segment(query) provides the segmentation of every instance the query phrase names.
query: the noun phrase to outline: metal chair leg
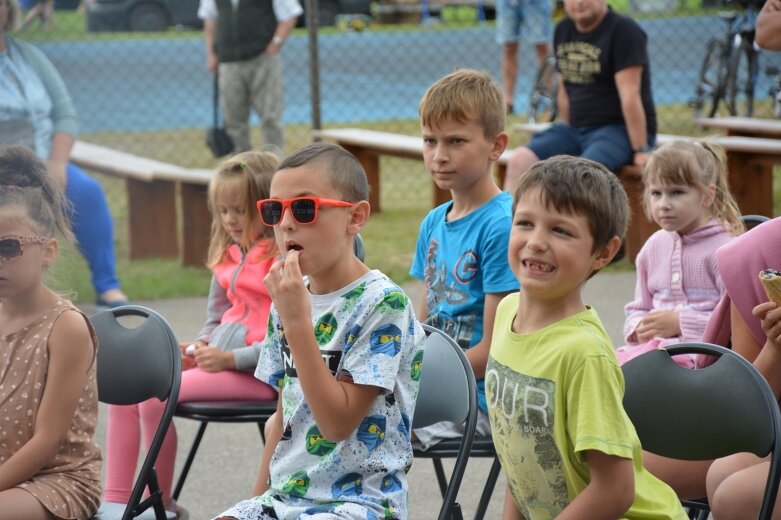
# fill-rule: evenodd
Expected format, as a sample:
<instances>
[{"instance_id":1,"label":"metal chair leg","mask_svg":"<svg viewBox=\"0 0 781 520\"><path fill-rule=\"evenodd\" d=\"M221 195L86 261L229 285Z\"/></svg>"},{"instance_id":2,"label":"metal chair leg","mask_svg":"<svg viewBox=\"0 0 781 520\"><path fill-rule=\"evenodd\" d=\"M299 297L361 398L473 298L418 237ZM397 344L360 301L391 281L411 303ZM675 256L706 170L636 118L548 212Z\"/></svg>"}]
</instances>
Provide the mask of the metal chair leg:
<instances>
[{"instance_id":1,"label":"metal chair leg","mask_svg":"<svg viewBox=\"0 0 781 520\"><path fill-rule=\"evenodd\" d=\"M490 502L496 482L501 470L501 465L497 455L494 460L486 482L484 486L478 506L474 516L475 520L482 520L484 517Z\"/></svg>"},{"instance_id":2,"label":"metal chair leg","mask_svg":"<svg viewBox=\"0 0 781 520\"><path fill-rule=\"evenodd\" d=\"M442 497L444 498L446 493L448 484L446 476L443 467L442 462L440 458L431 458L434 466L435 472L440 489Z\"/></svg>"},{"instance_id":3,"label":"metal chair leg","mask_svg":"<svg viewBox=\"0 0 781 520\"><path fill-rule=\"evenodd\" d=\"M178 499L191 466L209 421L201 421L201 423L186 460L174 490L172 497L175 501Z\"/></svg>"}]
</instances>

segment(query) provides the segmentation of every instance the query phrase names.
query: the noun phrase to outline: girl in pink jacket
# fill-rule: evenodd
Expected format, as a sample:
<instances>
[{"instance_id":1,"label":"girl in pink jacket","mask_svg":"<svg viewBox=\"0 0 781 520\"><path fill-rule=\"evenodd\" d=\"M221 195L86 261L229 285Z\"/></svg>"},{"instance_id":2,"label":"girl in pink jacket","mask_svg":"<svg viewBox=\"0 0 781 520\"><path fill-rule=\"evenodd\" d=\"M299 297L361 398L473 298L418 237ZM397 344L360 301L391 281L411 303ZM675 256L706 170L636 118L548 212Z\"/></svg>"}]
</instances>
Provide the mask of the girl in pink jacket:
<instances>
[{"instance_id":1,"label":"girl in pink jacket","mask_svg":"<svg viewBox=\"0 0 781 520\"><path fill-rule=\"evenodd\" d=\"M647 240L636 259L637 281L634 300L625 306L624 334L627 344L615 351L621 364L645 352L666 345L683 341L701 341L709 318L724 292L724 287L716 265L715 251L743 230L739 210L728 188L725 156L722 148L707 142L678 141L662 146L653 152L643 171L645 211L648 217L653 219L661 228ZM677 363L694 368L703 360L696 356L676 356Z\"/></svg>"},{"instance_id":2,"label":"girl in pink jacket","mask_svg":"<svg viewBox=\"0 0 781 520\"><path fill-rule=\"evenodd\" d=\"M271 300L263 280L278 253L271 229L261 224L255 201L269 197L270 182L279 160L276 155L269 152L243 152L230 158L219 167L208 188L209 207L213 217L208 262L213 274L209 295L206 321L192 344L181 344L183 371L178 402L220 400L261 400L275 398L276 390L253 377L259 355L259 343L265 336ZM126 503L130 498L142 434L146 447L151 443L165 405L154 398L138 405L109 406L106 458L106 480L104 502ZM177 443L175 427L172 423L161 448L156 465L158 478L168 509L177 513L177 518L187 518L187 512L170 499Z\"/></svg>"}]
</instances>

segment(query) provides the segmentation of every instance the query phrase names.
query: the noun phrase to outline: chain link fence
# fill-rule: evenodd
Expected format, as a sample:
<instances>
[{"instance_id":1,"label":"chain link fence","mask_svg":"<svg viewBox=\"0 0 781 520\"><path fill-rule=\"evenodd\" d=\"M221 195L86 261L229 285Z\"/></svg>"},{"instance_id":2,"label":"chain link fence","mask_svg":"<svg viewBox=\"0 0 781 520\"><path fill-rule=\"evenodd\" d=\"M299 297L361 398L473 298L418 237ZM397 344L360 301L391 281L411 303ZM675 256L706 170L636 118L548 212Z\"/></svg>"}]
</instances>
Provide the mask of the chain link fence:
<instances>
[{"instance_id":1,"label":"chain link fence","mask_svg":"<svg viewBox=\"0 0 781 520\"><path fill-rule=\"evenodd\" d=\"M206 69L202 31L199 27L170 26L158 32L92 31L83 5L81 10L57 9L51 28L34 21L28 28L16 32L16 37L36 43L60 70L80 113L82 140L185 166L210 168L217 164L205 144L204 134L212 119L212 78ZM374 3L369 9L374 15L337 16L332 0L319 0L319 4L337 24L320 28L318 37L320 113L322 127L357 126L418 136L417 105L427 86L455 68L475 68L487 71L501 82L501 48L496 42L491 6L484 6L485 22L474 5L430 4L428 11L419 3ZM653 87L661 134L704 135L695 125L691 102L709 39L726 37L727 24L719 17L719 11L743 11L739 3L715 4L709 0L665 0L609 0L613 9L632 15L648 33ZM398 268L385 266L385 270L406 276L418 223L430 208L430 183L421 162L383 157L382 214L380 237L392 226L406 229L395 261ZM282 49L285 89L286 153L310 142L313 117L310 38L305 26L293 32ZM514 103L516 113L507 118L512 147L523 143L526 137L512 130L512 124L523 122L536 68L533 45L521 43L520 70ZM773 117L769 92L772 82L765 69L770 66L781 67L781 54L761 51L754 116ZM179 17L196 24L197 0L166 0L186 12ZM257 120L253 117L254 146L262 146ZM368 263L381 265L388 253L378 263L369 247ZM165 0L115 0L121 3ZM138 18L134 24L155 23Z\"/></svg>"}]
</instances>

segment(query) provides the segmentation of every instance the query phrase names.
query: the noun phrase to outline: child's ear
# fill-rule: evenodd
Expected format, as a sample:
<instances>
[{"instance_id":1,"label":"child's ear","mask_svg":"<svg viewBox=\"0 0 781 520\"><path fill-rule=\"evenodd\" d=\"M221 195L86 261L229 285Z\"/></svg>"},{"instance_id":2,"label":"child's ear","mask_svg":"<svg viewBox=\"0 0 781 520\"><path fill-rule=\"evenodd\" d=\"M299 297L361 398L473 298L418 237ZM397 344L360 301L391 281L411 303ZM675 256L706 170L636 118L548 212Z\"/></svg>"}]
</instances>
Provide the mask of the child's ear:
<instances>
[{"instance_id":1,"label":"child's ear","mask_svg":"<svg viewBox=\"0 0 781 520\"><path fill-rule=\"evenodd\" d=\"M713 184L708 184L704 196L704 208L710 208L715 200L716 192L717 187Z\"/></svg>"},{"instance_id":2,"label":"child's ear","mask_svg":"<svg viewBox=\"0 0 781 520\"><path fill-rule=\"evenodd\" d=\"M43 253L42 260L44 269L51 266L57 258L59 254L59 244L56 238L50 238L47 242L43 244Z\"/></svg>"},{"instance_id":3,"label":"child's ear","mask_svg":"<svg viewBox=\"0 0 781 520\"><path fill-rule=\"evenodd\" d=\"M595 252L595 257L592 264L592 270L597 271L606 266L613 258L621 247L621 239L617 236L615 236L609 240L607 244L602 247Z\"/></svg>"},{"instance_id":4,"label":"child's ear","mask_svg":"<svg viewBox=\"0 0 781 520\"><path fill-rule=\"evenodd\" d=\"M357 234L363 228L368 220L371 210L368 201L363 200L356 203L352 209L350 221L348 223L348 233Z\"/></svg>"},{"instance_id":5,"label":"child's ear","mask_svg":"<svg viewBox=\"0 0 781 520\"><path fill-rule=\"evenodd\" d=\"M509 141L509 137L508 132L502 131L495 137L491 153L490 159L493 161L498 161L502 154L508 146Z\"/></svg>"}]
</instances>

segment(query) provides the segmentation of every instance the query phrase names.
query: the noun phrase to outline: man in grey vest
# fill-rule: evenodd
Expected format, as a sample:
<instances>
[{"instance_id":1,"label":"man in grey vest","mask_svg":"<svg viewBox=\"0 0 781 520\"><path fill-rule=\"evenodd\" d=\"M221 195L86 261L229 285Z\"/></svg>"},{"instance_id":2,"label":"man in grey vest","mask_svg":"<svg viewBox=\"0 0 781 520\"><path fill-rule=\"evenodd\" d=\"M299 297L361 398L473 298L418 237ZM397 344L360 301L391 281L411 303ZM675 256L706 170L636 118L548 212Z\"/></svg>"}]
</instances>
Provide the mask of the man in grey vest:
<instances>
[{"instance_id":1,"label":"man in grey vest","mask_svg":"<svg viewBox=\"0 0 781 520\"><path fill-rule=\"evenodd\" d=\"M277 147L280 154L284 153L284 137L281 119L284 101L282 68L280 54L281 48L303 10L298 0L201 0L198 15L204 22L204 31L207 69L213 73L219 73L220 102L223 111L226 130L234 144L234 153L252 149L249 124L250 106L254 109L261 121L262 136L265 144Z\"/></svg>"}]
</instances>

